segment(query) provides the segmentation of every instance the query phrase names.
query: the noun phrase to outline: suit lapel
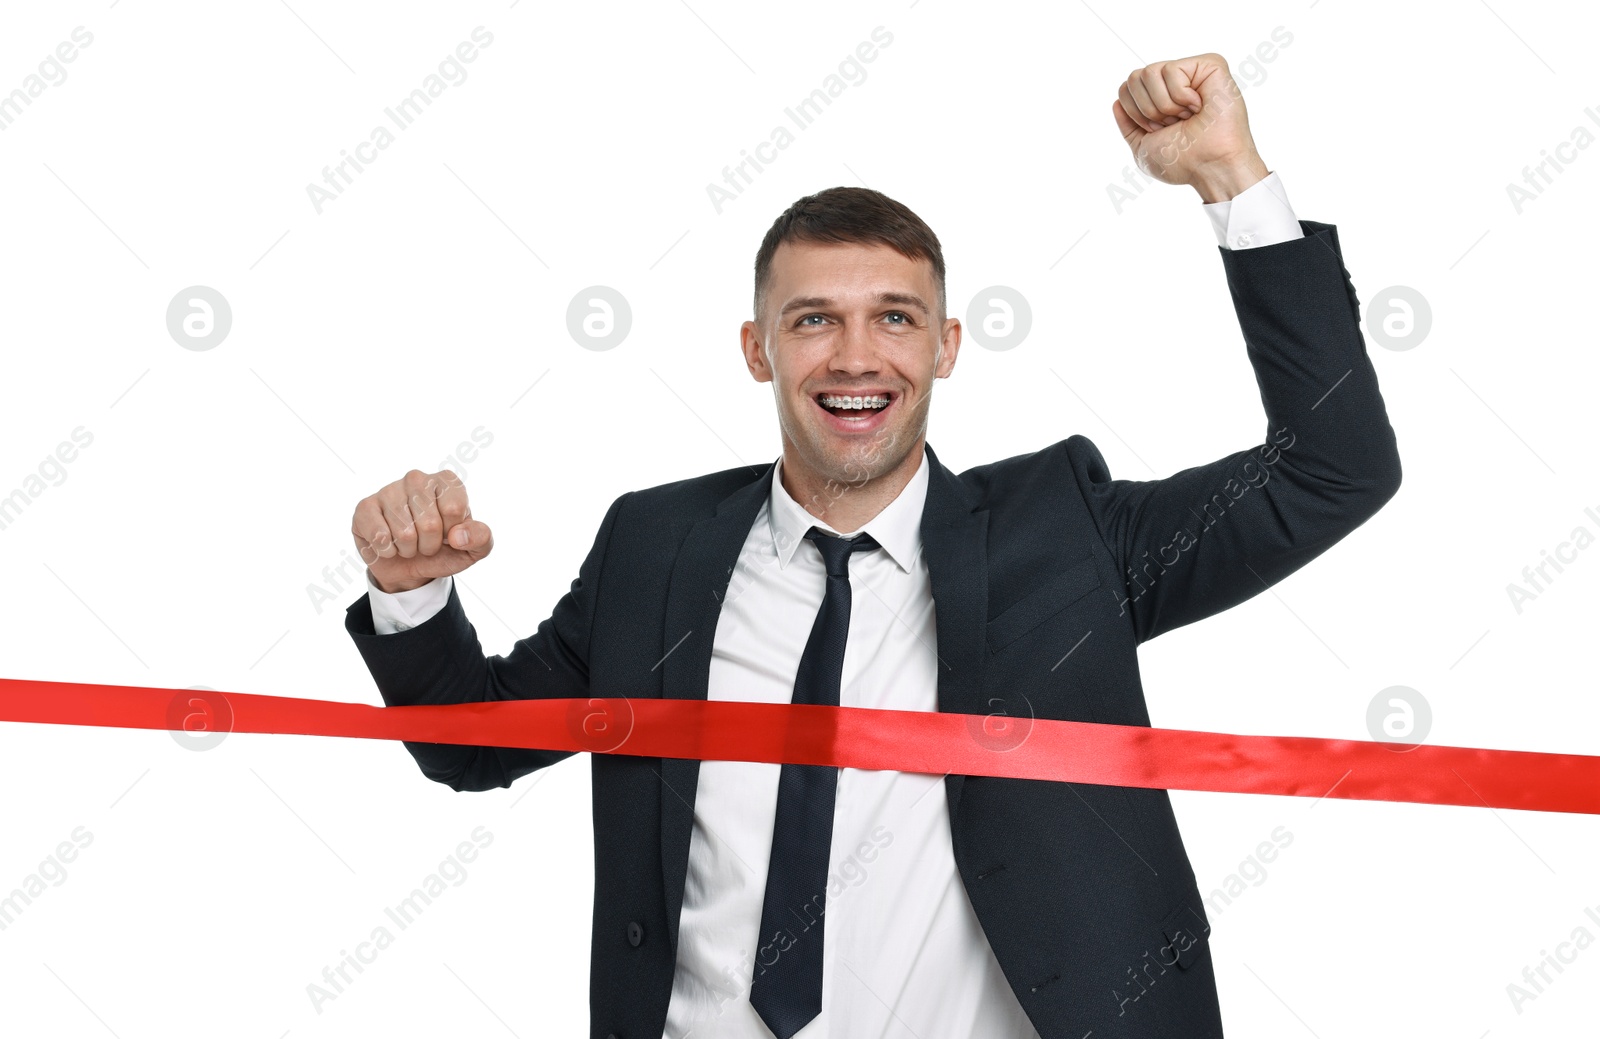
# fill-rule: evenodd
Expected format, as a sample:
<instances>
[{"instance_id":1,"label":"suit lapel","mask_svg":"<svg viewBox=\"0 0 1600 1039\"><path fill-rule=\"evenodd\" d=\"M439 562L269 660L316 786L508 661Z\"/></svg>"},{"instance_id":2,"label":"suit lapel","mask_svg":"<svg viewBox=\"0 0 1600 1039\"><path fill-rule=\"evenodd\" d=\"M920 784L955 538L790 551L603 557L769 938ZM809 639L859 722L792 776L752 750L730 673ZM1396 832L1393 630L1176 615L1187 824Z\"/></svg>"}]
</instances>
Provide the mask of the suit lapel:
<instances>
[{"instance_id":1,"label":"suit lapel","mask_svg":"<svg viewBox=\"0 0 1600 1039\"><path fill-rule=\"evenodd\" d=\"M694 523L680 548L671 575L663 633L662 696L667 699L706 700L709 671L720 608L738 558L763 501L768 497L774 463L769 463L756 478L720 502L715 513ZM700 760L665 758L661 760L661 855L671 947L676 953L680 910L685 883Z\"/></svg>"},{"instance_id":2,"label":"suit lapel","mask_svg":"<svg viewBox=\"0 0 1600 1039\"><path fill-rule=\"evenodd\" d=\"M941 464L929 446L925 461L931 469L921 522L922 552L928 564L936 613L938 664L937 701L939 711L983 715L984 629L987 609L986 510L976 509L960 481ZM663 698L705 700L716 627L722 600L750 529L769 492L773 466L770 462L756 479L722 500L714 515L699 520L688 532L673 566L663 632ZM661 760L661 856L671 948L676 952L693 823L700 760L668 758ZM965 776L951 774L945 778L952 829Z\"/></svg>"}]
</instances>

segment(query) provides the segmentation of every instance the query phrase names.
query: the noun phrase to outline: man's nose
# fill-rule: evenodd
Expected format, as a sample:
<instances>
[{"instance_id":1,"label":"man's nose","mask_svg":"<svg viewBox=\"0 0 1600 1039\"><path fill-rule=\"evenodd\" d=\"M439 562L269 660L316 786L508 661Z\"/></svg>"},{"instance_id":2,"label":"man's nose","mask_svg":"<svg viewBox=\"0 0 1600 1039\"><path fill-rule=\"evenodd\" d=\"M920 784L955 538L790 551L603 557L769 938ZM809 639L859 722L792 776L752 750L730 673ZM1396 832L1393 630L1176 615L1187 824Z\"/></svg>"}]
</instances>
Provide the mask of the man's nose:
<instances>
[{"instance_id":1,"label":"man's nose","mask_svg":"<svg viewBox=\"0 0 1600 1039\"><path fill-rule=\"evenodd\" d=\"M852 321L846 323L842 334L839 338L831 362L831 368L836 371L857 375L875 372L879 364L874 343L866 323Z\"/></svg>"}]
</instances>

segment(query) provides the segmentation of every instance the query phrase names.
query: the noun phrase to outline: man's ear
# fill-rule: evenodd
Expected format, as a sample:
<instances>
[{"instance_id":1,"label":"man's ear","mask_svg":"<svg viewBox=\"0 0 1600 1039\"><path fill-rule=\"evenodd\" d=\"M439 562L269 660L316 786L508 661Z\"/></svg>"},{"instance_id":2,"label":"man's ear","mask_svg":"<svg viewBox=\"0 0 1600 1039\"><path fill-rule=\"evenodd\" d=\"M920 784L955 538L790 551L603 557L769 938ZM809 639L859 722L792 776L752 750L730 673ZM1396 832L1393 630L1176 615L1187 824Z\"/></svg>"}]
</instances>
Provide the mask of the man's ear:
<instances>
[{"instance_id":1,"label":"man's ear","mask_svg":"<svg viewBox=\"0 0 1600 1039\"><path fill-rule=\"evenodd\" d=\"M944 378L949 376L955 364L962 338L962 327L959 319L950 318L944 320L939 348L936 360L936 378Z\"/></svg>"},{"instance_id":2,"label":"man's ear","mask_svg":"<svg viewBox=\"0 0 1600 1039\"><path fill-rule=\"evenodd\" d=\"M741 340L741 349L752 377L758 382L770 382L774 378L764 346L759 327L755 321L747 321L742 324L740 332Z\"/></svg>"}]
</instances>

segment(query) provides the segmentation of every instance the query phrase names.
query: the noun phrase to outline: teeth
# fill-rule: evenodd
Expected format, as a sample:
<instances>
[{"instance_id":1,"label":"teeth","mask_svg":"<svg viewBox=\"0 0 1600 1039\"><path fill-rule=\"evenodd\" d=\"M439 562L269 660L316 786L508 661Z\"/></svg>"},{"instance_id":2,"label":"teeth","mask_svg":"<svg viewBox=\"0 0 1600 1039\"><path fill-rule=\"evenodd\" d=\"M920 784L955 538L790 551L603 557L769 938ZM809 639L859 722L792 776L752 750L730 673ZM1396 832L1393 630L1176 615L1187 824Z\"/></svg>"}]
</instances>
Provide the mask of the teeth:
<instances>
[{"instance_id":1,"label":"teeth","mask_svg":"<svg viewBox=\"0 0 1600 1039\"><path fill-rule=\"evenodd\" d=\"M825 395L820 399L824 406L842 408L876 410L888 405L889 399L886 395L868 396L847 396L841 397Z\"/></svg>"}]
</instances>

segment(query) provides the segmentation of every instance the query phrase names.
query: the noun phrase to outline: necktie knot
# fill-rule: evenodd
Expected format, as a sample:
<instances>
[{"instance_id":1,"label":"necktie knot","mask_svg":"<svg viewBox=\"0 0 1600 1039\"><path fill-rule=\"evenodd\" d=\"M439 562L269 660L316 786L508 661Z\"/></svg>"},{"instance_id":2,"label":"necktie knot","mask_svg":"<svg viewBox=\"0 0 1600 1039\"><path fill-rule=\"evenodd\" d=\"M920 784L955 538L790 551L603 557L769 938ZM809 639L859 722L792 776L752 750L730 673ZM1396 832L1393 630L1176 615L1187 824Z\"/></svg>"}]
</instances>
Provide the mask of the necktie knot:
<instances>
[{"instance_id":1,"label":"necktie knot","mask_svg":"<svg viewBox=\"0 0 1600 1039\"><path fill-rule=\"evenodd\" d=\"M822 556L828 577L848 577L848 557L855 550L869 550L880 546L870 534L863 532L851 539L831 534L813 525L804 536L815 543Z\"/></svg>"}]
</instances>

